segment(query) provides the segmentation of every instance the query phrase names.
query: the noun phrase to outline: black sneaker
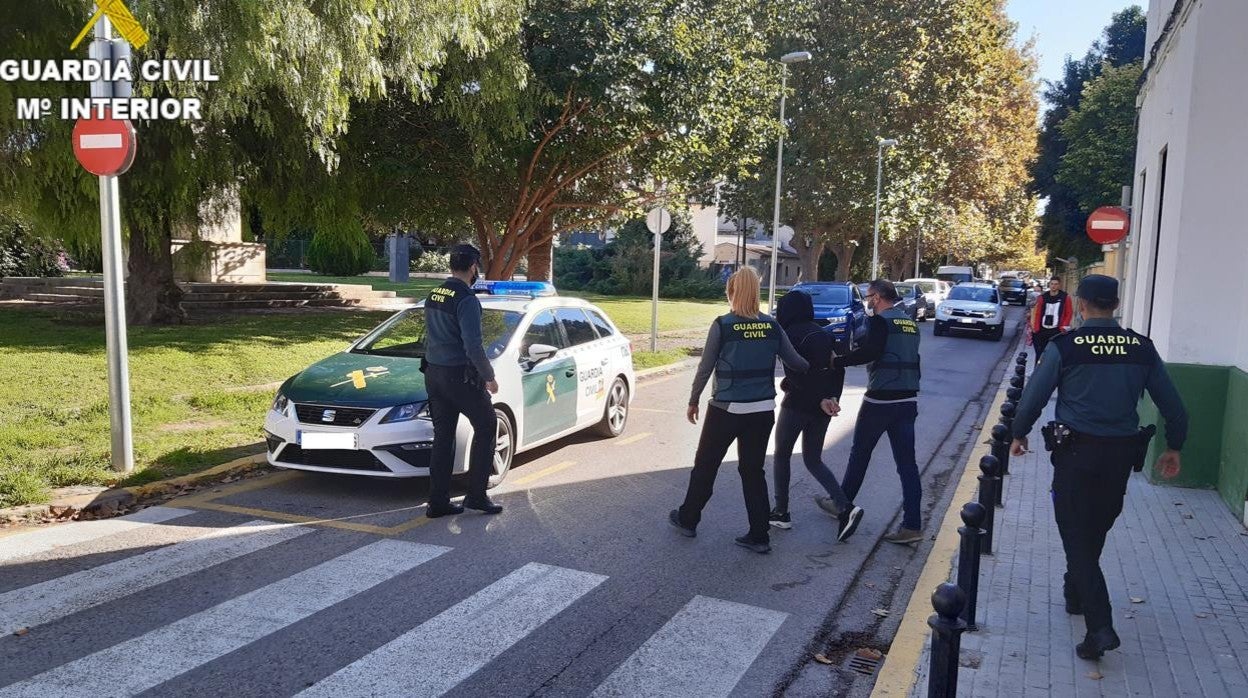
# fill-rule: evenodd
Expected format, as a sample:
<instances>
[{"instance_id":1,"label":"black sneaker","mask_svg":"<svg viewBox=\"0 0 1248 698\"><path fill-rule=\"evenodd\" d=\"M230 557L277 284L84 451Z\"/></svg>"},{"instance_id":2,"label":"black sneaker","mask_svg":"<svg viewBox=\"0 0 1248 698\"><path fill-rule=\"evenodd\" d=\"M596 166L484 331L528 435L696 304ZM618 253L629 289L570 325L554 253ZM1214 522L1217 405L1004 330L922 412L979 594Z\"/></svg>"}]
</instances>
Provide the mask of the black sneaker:
<instances>
[{"instance_id":1,"label":"black sneaker","mask_svg":"<svg viewBox=\"0 0 1248 698\"><path fill-rule=\"evenodd\" d=\"M755 553L764 554L768 553L772 550L769 542L764 541L760 542L747 535L735 538L735 543L740 546L748 549Z\"/></svg>"},{"instance_id":2,"label":"black sneaker","mask_svg":"<svg viewBox=\"0 0 1248 698\"><path fill-rule=\"evenodd\" d=\"M696 537L696 528L685 525L680 519L679 510L674 509L669 514L669 523L687 537Z\"/></svg>"},{"instance_id":3,"label":"black sneaker","mask_svg":"<svg viewBox=\"0 0 1248 698\"><path fill-rule=\"evenodd\" d=\"M465 499L463 506L464 508L471 509L487 514L492 515L501 513L504 508L500 505L495 503L487 497L483 497L479 499Z\"/></svg>"},{"instance_id":4,"label":"black sneaker","mask_svg":"<svg viewBox=\"0 0 1248 698\"><path fill-rule=\"evenodd\" d=\"M838 534L838 541L843 542L847 540L856 530L864 514L864 510L857 506L852 506L850 510L838 516L839 525Z\"/></svg>"},{"instance_id":5,"label":"black sneaker","mask_svg":"<svg viewBox=\"0 0 1248 698\"><path fill-rule=\"evenodd\" d=\"M464 507L454 504L449 503L442 505L438 505L428 504L426 510L426 517L432 519L450 515L454 515L463 514Z\"/></svg>"},{"instance_id":6,"label":"black sneaker","mask_svg":"<svg viewBox=\"0 0 1248 698\"><path fill-rule=\"evenodd\" d=\"M788 530L792 528L792 523L790 514L786 511L783 512L778 509L773 509L768 516L770 525L781 529Z\"/></svg>"}]
</instances>

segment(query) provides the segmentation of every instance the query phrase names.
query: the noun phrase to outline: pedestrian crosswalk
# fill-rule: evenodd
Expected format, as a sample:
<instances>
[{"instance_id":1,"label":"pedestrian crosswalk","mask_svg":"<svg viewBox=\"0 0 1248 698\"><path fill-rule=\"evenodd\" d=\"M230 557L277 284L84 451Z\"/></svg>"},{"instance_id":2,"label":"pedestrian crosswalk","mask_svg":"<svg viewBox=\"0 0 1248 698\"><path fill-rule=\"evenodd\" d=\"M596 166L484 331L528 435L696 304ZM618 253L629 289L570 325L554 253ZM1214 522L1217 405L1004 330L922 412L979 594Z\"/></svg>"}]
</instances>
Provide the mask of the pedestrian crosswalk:
<instances>
[{"instance_id":1,"label":"pedestrian crosswalk","mask_svg":"<svg viewBox=\"0 0 1248 698\"><path fill-rule=\"evenodd\" d=\"M56 547L61 555L106 536L177 523L181 539L154 549L135 548L134 554L0 593L0 673L0 697L129 696L151 691L212 663L230 660L262 645L288 642L292 626L317 627L338 604L350 605L386 586L416 591L446 581L429 579L421 566L447 555L448 563L471 559L472 551L394 539L366 541L327 560L324 553L279 578L257 579L259 587L207 607L193 604L184 615L163 625L144 626L101 647L85 643L81 652L44 665L30 638L56 644L58 624L105 604L144 603L144 593L159 593L165 583L212 585L216 566L267 554L281 544L298 564L298 550L321 536L341 535L324 529L256 520L224 527L196 526L189 510L150 509L142 516L73 525L24 535L15 555L1 538L0 576L6 566L36 566ZM531 561L511 570L490 571L479 589L459 589L449 605L441 602L425 616L375 641L367 625L326 627L324 635L347 636L336 646L335 664L288 682L300 696L437 696L449 693L542 629L555 623L564 633L595 616L575 610L602 598L613 582L609 576ZM784 623L786 613L693 594L685 605L645 641L610 644L614 661L596 670L598 679L572 692L600 696L726 696L732 692ZM239 676L235 693L247 695L247 676ZM310 650L301 645L287 648L295 658ZM282 670L300 673L302 664L296 660ZM592 628L595 639L611 628ZM551 666L552 677L567 666ZM29 651L34 663L23 662Z\"/></svg>"}]
</instances>

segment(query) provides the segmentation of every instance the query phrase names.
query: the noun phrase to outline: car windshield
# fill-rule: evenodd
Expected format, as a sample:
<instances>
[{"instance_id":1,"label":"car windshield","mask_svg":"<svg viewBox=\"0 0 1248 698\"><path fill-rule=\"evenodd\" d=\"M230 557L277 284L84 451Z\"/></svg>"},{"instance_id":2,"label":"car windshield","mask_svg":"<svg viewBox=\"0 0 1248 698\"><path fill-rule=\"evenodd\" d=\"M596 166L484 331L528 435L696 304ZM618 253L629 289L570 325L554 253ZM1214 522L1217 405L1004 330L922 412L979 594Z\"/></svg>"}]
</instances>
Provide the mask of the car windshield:
<instances>
[{"instance_id":1,"label":"car windshield","mask_svg":"<svg viewBox=\"0 0 1248 698\"><path fill-rule=\"evenodd\" d=\"M1016 288L1014 289L1024 288L1025 286L1024 282L1019 280L1005 280L1001 282L1001 288Z\"/></svg>"},{"instance_id":2,"label":"car windshield","mask_svg":"<svg viewBox=\"0 0 1248 698\"><path fill-rule=\"evenodd\" d=\"M900 298L911 298L914 294L914 285L908 284L895 284L895 288Z\"/></svg>"},{"instance_id":3,"label":"car windshield","mask_svg":"<svg viewBox=\"0 0 1248 698\"><path fill-rule=\"evenodd\" d=\"M915 283L921 288L924 293L930 293L936 291L936 283L929 281L921 281Z\"/></svg>"},{"instance_id":4,"label":"car windshield","mask_svg":"<svg viewBox=\"0 0 1248 698\"><path fill-rule=\"evenodd\" d=\"M961 285L953 287L948 296L949 300L963 300L988 303L994 303L998 302L997 293L995 289Z\"/></svg>"},{"instance_id":5,"label":"car windshield","mask_svg":"<svg viewBox=\"0 0 1248 698\"><path fill-rule=\"evenodd\" d=\"M412 309L402 313L381 326L352 352L364 354L416 358L421 358L425 354L424 341L426 330L424 309ZM501 354L522 317L522 313L497 309L483 309L482 317L483 345L488 357L492 359Z\"/></svg>"},{"instance_id":6,"label":"car windshield","mask_svg":"<svg viewBox=\"0 0 1248 698\"><path fill-rule=\"evenodd\" d=\"M823 305L850 305L850 291L848 287L844 286L798 286L793 289L811 295L813 303Z\"/></svg>"}]
</instances>

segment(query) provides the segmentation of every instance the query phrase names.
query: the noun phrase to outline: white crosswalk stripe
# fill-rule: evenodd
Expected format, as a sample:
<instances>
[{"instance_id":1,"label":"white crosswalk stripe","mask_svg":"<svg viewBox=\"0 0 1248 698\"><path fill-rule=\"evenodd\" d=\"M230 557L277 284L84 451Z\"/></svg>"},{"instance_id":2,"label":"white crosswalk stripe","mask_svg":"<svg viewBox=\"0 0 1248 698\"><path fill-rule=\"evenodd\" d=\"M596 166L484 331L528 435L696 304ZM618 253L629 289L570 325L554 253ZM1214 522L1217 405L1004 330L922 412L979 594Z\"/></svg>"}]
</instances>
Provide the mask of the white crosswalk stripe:
<instances>
[{"instance_id":1,"label":"white crosswalk stripe","mask_svg":"<svg viewBox=\"0 0 1248 698\"><path fill-rule=\"evenodd\" d=\"M7 633L49 622L88 608L126 596L176 578L203 570L220 563L308 533L309 528L257 520L230 528L212 529L205 535L113 562L0 594L0 633ZM205 530L192 527L187 533Z\"/></svg>"},{"instance_id":2,"label":"white crosswalk stripe","mask_svg":"<svg viewBox=\"0 0 1248 698\"><path fill-rule=\"evenodd\" d=\"M594 692L594 696L663 697L728 696L782 624L787 614L757 607L700 596L696 596L615 670Z\"/></svg>"},{"instance_id":3,"label":"white crosswalk stripe","mask_svg":"<svg viewBox=\"0 0 1248 698\"><path fill-rule=\"evenodd\" d=\"M604 576L531 562L485 588L458 604L327 678L299 695L311 698L346 696L438 696L447 692L606 580Z\"/></svg>"},{"instance_id":4,"label":"white crosswalk stripe","mask_svg":"<svg viewBox=\"0 0 1248 698\"><path fill-rule=\"evenodd\" d=\"M40 554L56 548L90 541L148 526L165 522L194 513L192 510L163 507L152 507L123 517L98 521L76 522L0 538L0 562Z\"/></svg>"},{"instance_id":5,"label":"white crosswalk stripe","mask_svg":"<svg viewBox=\"0 0 1248 698\"><path fill-rule=\"evenodd\" d=\"M136 694L225 655L414 568L450 550L446 547L382 539L259 589L111 647L0 689L0 696L39 696L51 698L87 695L107 696Z\"/></svg>"}]
</instances>

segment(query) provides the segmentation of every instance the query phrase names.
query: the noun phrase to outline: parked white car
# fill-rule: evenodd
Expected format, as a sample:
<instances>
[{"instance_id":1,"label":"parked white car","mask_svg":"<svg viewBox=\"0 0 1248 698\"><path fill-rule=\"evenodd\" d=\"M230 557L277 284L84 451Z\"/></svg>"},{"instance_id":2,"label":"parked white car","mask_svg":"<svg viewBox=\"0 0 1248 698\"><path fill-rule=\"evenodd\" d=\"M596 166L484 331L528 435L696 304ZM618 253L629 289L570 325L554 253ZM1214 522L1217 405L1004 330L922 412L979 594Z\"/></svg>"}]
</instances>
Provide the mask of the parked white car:
<instances>
[{"instance_id":1,"label":"parked white car","mask_svg":"<svg viewBox=\"0 0 1248 698\"><path fill-rule=\"evenodd\" d=\"M969 331L985 335L997 342L1002 338L1004 330L1004 311L997 288L993 283L960 283L951 289L946 300L937 306L933 331L936 336L941 336L951 331Z\"/></svg>"},{"instance_id":2,"label":"parked white car","mask_svg":"<svg viewBox=\"0 0 1248 698\"><path fill-rule=\"evenodd\" d=\"M917 284L922 290L927 301L929 309L937 307L939 303L945 300L951 286L947 282L933 278L911 278L903 281L903 283L910 283Z\"/></svg>"},{"instance_id":3,"label":"parked white car","mask_svg":"<svg viewBox=\"0 0 1248 698\"><path fill-rule=\"evenodd\" d=\"M420 360L424 352L425 324L423 306L397 313L344 351L317 362L283 383L264 421L269 463L281 468L382 477L426 477L433 435ZM554 296L536 297L510 295L512 284L497 282L489 295L483 296L483 345L495 368L499 391L493 398L498 420L495 461L490 486L499 485L509 470L516 454L593 426L602 437L616 437L625 430L635 379L630 342L599 308L581 299ZM453 472L464 473L472 430L466 419L460 419Z\"/></svg>"}]
</instances>

